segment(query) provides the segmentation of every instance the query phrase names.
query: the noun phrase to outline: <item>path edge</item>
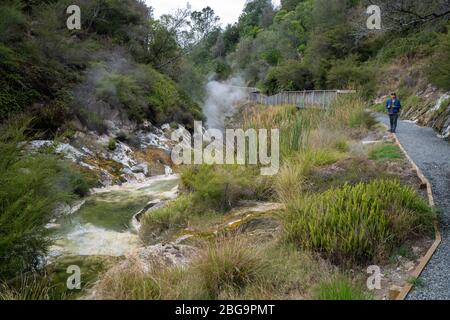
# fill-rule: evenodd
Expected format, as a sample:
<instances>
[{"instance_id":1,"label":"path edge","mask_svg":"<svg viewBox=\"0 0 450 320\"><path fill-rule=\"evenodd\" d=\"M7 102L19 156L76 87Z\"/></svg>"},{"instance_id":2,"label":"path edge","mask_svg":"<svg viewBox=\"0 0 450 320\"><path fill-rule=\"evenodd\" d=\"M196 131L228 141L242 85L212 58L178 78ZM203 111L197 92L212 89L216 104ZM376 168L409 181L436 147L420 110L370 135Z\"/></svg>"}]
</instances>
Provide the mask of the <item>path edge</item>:
<instances>
[{"instance_id":1,"label":"path edge","mask_svg":"<svg viewBox=\"0 0 450 320\"><path fill-rule=\"evenodd\" d=\"M435 232L435 240L427 252L424 256L420 258L420 263L414 270L411 274L411 277L419 278L423 271L435 253L441 242L442 238L437 220L434 224ZM394 139L395 143L401 150L403 152L410 163L413 169L416 173L422 184L426 185L429 205L432 207L435 207L435 203L432 189L432 185L409 155L406 150L403 146L395 133L392 135ZM408 283L402 288L395 300L405 300L410 293L414 286Z\"/></svg>"}]
</instances>

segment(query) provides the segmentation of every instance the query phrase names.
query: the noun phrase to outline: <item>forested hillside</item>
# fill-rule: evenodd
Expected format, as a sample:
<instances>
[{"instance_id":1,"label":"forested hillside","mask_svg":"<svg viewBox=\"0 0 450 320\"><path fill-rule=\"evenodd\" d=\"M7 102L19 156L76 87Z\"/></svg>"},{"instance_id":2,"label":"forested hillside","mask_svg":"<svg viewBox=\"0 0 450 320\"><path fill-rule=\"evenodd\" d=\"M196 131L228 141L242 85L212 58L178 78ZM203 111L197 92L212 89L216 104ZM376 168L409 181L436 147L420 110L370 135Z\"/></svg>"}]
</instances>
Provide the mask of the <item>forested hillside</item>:
<instances>
[{"instance_id":1,"label":"forested hillside","mask_svg":"<svg viewBox=\"0 0 450 320\"><path fill-rule=\"evenodd\" d=\"M450 0L376 1L381 10L381 29L369 29L366 23L370 0L282 0L278 7L269 0L248 0L235 23L224 26L210 6L196 12L181 2L178 10L156 18L146 0L0 0L0 299L296 299L394 299L403 287L420 280L411 277L436 236L437 213L429 200L430 190L395 143L394 136L379 124L372 111L385 112L386 96L396 91L403 104L402 117L436 128L442 138L450 137ZM285 91L335 89L353 89L357 94L339 95L324 109L284 105L276 108L250 103L243 86L270 95ZM206 129L224 129L229 127L241 132L245 154L248 138L249 155L242 155ZM367 266L381 266L384 287L374 290L366 286ZM81 9L81 28L72 30L66 26L69 5L75 4ZM181 146L191 151L191 145L201 150L182 165L175 163L173 150ZM82 269L82 286L74 289L67 280L72 266ZM204 141L190 143L195 120L204 121L206 128L198 134ZM210 158L226 155L226 161L209 162ZM262 174L269 160L273 175Z\"/></svg>"},{"instance_id":2,"label":"forested hillside","mask_svg":"<svg viewBox=\"0 0 450 320\"><path fill-rule=\"evenodd\" d=\"M202 118L200 108L181 87L177 76L181 67L172 63L169 70L166 62L179 54L182 49L175 38L175 32L170 25L171 21L157 21L152 16L152 10L143 3L135 0L117 1L78 1L82 14L81 30L68 30L66 8L74 1L2 1L0 8L0 71L1 75L0 94L0 118L4 120L15 114L23 113L33 117L33 127L53 134L76 127L103 132L107 130L105 120L131 120L141 124L145 119L157 124L175 121L189 125L193 120Z\"/></svg>"},{"instance_id":3,"label":"forested hillside","mask_svg":"<svg viewBox=\"0 0 450 320\"><path fill-rule=\"evenodd\" d=\"M366 26L366 10L371 1L353 0L344 1L332 0L281 0L281 8L274 8L270 0L248 1L237 23L213 34L198 47L192 55L193 61L200 65L204 65L204 57L208 58L210 68L205 72L215 72L219 78L224 79L235 72L243 75L248 85L257 86L270 94L284 90L292 90L337 88L362 90L367 97L373 97L381 87L390 66L399 62L420 64L420 74L424 80L444 90L450 89L448 55L449 37L448 33L449 3L439 0L425 2L409 0L398 4L387 1L376 2L381 7L382 25L380 30L369 30ZM401 83L400 86L411 86L411 83Z\"/></svg>"}]
</instances>

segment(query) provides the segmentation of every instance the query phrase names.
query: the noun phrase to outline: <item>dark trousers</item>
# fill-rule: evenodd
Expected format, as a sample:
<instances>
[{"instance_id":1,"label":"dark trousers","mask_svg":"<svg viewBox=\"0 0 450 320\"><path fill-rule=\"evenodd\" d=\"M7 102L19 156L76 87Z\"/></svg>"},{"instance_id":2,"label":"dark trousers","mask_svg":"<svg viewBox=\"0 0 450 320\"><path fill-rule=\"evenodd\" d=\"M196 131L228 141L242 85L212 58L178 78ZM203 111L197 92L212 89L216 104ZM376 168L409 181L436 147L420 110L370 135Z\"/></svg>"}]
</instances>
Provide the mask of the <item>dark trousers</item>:
<instances>
[{"instance_id":1,"label":"dark trousers","mask_svg":"<svg viewBox=\"0 0 450 320\"><path fill-rule=\"evenodd\" d=\"M399 115L397 114L389 114L391 130L391 132L395 132L397 128L397 126Z\"/></svg>"}]
</instances>

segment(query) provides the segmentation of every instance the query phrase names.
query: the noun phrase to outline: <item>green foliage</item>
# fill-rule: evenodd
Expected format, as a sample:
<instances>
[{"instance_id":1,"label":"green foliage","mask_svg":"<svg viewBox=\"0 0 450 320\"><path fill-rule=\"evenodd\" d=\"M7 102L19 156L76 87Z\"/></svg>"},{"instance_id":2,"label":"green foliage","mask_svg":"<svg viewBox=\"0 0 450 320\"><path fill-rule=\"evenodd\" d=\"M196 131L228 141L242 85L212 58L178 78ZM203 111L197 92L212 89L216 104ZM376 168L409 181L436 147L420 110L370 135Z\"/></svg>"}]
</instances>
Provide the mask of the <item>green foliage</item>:
<instances>
[{"instance_id":1,"label":"green foliage","mask_svg":"<svg viewBox=\"0 0 450 320\"><path fill-rule=\"evenodd\" d=\"M376 180L366 184L360 184L353 186L347 185L341 188L332 189L321 194L312 194L297 198L288 203L286 211L283 216L287 242L292 242L305 249L317 251L326 255L335 261L346 262L364 262L389 256L392 249L412 236L432 232L434 215L426 203L412 188L401 186L399 182L388 180Z\"/></svg>"},{"instance_id":2,"label":"green foliage","mask_svg":"<svg viewBox=\"0 0 450 320\"><path fill-rule=\"evenodd\" d=\"M69 31L65 25L66 17L65 10L71 3L67 0L39 2L27 2L26 6L19 1L10 0L1 5L0 40L0 122L15 114L24 112L34 117L33 128L47 132L50 137L54 135L75 115L87 129L105 133L107 129L103 121L105 109L119 109L121 117L141 122L146 119L156 123L176 121L192 125L193 119L202 119L200 108L181 90L176 82L157 71L153 67L172 75L179 73L181 67L177 64L172 68L159 68L161 64L180 56L180 49L176 37L166 26L153 20L150 9L144 3L134 0L108 0L97 2L84 1L79 4L83 13L82 31ZM96 89L95 99L83 86L83 95L86 101L79 101L77 92L73 92L74 87L82 81L87 82L87 87ZM105 66L104 72L90 80L85 70L94 68L103 62ZM140 71L121 67L122 63L133 68L138 62ZM115 59L119 54L123 58L119 64Z\"/></svg>"},{"instance_id":3,"label":"green foliage","mask_svg":"<svg viewBox=\"0 0 450 320\"><path fill-rule=\"evenodd\" d=\"M21 10L21 6L18 1L4 1L0 6L0 41L2 43L16 40L19 38L20 40L20 34L23 33L27 26L27 20L25 16Z\"/></svg>"},{"instance_id":4,"label":"green foliage","mask_svg":"<svg viewBox=\"0 0 450 320\"><path fill-rule=\"evenodd\" d=\"M135 78L129 75L120 75L112 73L114 74L108 74L100 80L100 81L97 85L97 95L104 101L111 105L114 105L114 99L118 99L120 103L128 114L130 119L142 122L145 110L145 103L142 98L143 94L142 87L139 86Z\"/></svg>"},{"instance_id":5,"label":"green foliage","mask_svg":"<svg viewBox=\"0 0 450 320\"><path fill-rule=\"evenodd\" d=\"M185 227L194 220L206 220L211 217L226 212L242 200L263 200L270 196L270 190L269 179L261 176L260 177L258 168L245 167L241 166L217 166L202 165L198 166L190 166L182 169L181 179L184 187L188 193L168 203L165 207L149 211L142 219L141 237L145 240L152 240L152 237L156 234L170 233Z\"/></svg>"},{"instance_id":6,"label":"green foliage","mask_svg":"<svg viewBox=\"0 0 450 320\"><path fill-rule=\"evenodd\" d=\"M359 110L352 113L348 124L350 128L357 128L364 127L369 129L376 125L378 123L377 122L373 115L369 113L364 110Z\"/></svg>"},{"instance_id":7,"label":"green foliage","mask_svg":"<svg viewBox=\"0 0 450 320\"><path fill-rule=\"evenodd\" d=\"M370 296L360 288L353 285L351 281L347 278L342 277L340 278L322 282L319 284L316 295L318 300L368 300Z\"/></svg>"},{"instance_id":8,"label":"green foliage","mask_svg":"<svg viewBox=\"0 0 450 320\"><path fill-rule=\"evenodd\" d=\"M378 52L376 58L380 62L386 63L401 57L413 58L416 56L426 56L433 52L433 48L438 41L438 34L427 30L424 31L418 30L402 36L396 35L389 35L385 38L383 40L385 44Z\"/></svg>"},{"instance_id":9,"label":"green foliage","mask_svg":"<svg viewBox=\"0 0 450 320\"><path fill-rule=\"evenodd\" d=\"M370 106L370 107L373 111L381 113L385 113L386 111L386 104L383 102L376 104Z\"/></svg>"},{"instance_id":10,"label":"green foliage","mask_svg":"<svg viewBox=\"0 0 450 320\"><path fill-rule=\"evenodd\" d=\"M181 196L175 200L169 203L163 208L153 210L143 216L141 224L140 236L146 241L151 240L152 234L162 234L171 230L174 230L185 227L190 219L199 215L206 215L204 211L196 208L190 194L185 196Z\"/></svg>"},{"instance_id":11,"label":"green foliage","mask_svg":"<svg viewBox=\"0 0 450 320\"><path fill-rule=\"evenodd\" d=\"M440 37L440 41L436 51L428 68L428 76L431 82L440 88L446 90L450 90L450 62L448 58L450 54L450 34L448 31L447 34Z\"/></svg>"},{"instance_id":12,"label":"green foliage","mask_svg":"<svg viewBox=\"0 0 450 320\"><path fill-rule=\"evenodd\" d=\"M116 150L117 146L117 143L115 139L110 139L108 144L108 148L111 152L112 151Z\"/></svg>"},{"instance_id":13,"label":"green foliage","mask_svg":"<svg viewBox=\"0 0 450 320\"><path fill-rule=\"evenodd\" d=\"M338 60L334 62L327 75L327 88L352 89L360 91L364 96L369 97L375 93L377 78L378 80L376 68L365 65L361 65L356 56L351 56L342 60Z\"/></svg>"},{"instance_id":14,"label":"green foliage","mask_svg":"<svg viewBox=\"0 0 450 320\"><path fill-rule=\"evenodd\" d=\"M313 125L317 124L317 114L308 110L299 112L296 106L286 106L284 107L261 110L256 109L255 112L244 120L244 127L258 129L262 128L269 129L276 128L280 130L280 153L282 157L287 157L303 150L305 141L304 138L309 132Z\"/></svg>"},{"instance_id":15,"label":"green foliage","mask_svg":"<svg viewBox=\"0 0 450 320\"><path fill-rule=\"evenodd\" d=\"M188 129L193 129L193 124L194 120L201 120L203 117L200 107L196 103L192 101L186 93L178 89L177 85L172 80L156 71L150 67L146 66L147 67L141 66L146 73L147 85L149 87L144 86L144 88L149 89L149 93L146 97L149 107L147 113L155 122L160 124L174 121L176 122L185 124Z\"/></svg>"},{"instance_id":16,"label":"green foliage","mask_svg":"<svg viewBox=\"0 0 450 320\"><path fill-rule=\"evenodd\" d=\"M310 90L314 88L313 80L313 76L310 70L303 64L297 61L289 60L284 65L272 68L268 73L264 81L264 86L266 91L270 94L274 94L281 91L291 91Z\"/></svg>"},{"instance_id":17,"label":"green foliage","mask_svg":"<svg viewBox=\"0 0 450 320\"><path fill-rule=\"evenodd\" d=\"M67 172L62 162L56 157L46 152L34 154L30 154L25 151L25 142L24 132L29 122L4 125L0 128L0 183L1 187L0 198L0 273L2 279L7 279L23 272L31 271L39 264L39 257L46 253L49 244L48 231L45 226L52 216L52 211L58 202L70 200L72 192L77 192L80 196L86 192L83 179L75 173Z\"/></svg>"},{"instance_id":18,"label":"green foliage","mask_svg":"<svg viewBox=\"0 0 450 320\"><path fill-rule=\"evenodd\" d=\"M44 300L51 300L54 298L53 291L54 288L46 277L39 277L36 275L31 276L24 276L20 277L20 281L19 285L13 286L5 282L0 284L0 300L26 300L24 301L37 300L41 301ZM64 296L59 296L61 297L55 298L59 300L64 298Z\"/></svg>"},{"instance_id":19,"label":"green foliage","mask_svg":"<svg viewBox=\"0 0 450 320\"><path fill-rule=\"evenodd\" d=\"M411 277L406 281L410 284L415 288L423 288L425 285L425 280L424 282L423 278L413 277Z\"/></svg>"},{"instance_id":20,"label":"green foliage","mask_svg":"<svg viewBox=\"0 0 450 320\"><path fill-rule=\"evenodd\" d=\"M399 147L395 145L387 144L382 144L384 145L379 145L371 149L369 154L369 158L372 160L391 160L401 159L405 158Z\"/></svg>"},{"instance_id":21,"label":"green foliage","mask_svg":"<svg viewBox=\"0 0 450 320\"><path fill-rule=\"evenodd\" d=\"M206 208L221 211L227 210L233 207L239 200L254 199L262 199L267 196L267 191L264 177L254 178L257 176L258 168L246 167L237 165L235 166L219 166L199 165L201 166L189 167L184 169L181 177L184 187L192 193L192 199L194 203L199 209Z\"/></svg>"}]
</instances>

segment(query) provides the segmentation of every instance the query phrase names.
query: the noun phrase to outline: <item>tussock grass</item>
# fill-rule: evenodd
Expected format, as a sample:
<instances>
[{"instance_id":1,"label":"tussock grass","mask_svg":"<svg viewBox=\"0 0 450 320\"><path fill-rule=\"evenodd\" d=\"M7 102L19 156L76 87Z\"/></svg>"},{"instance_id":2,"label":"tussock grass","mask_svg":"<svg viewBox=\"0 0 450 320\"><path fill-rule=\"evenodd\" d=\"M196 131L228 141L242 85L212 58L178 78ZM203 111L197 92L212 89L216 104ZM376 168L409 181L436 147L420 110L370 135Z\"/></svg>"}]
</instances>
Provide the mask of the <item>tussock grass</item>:
<instances>
[{"instance_id":1,"label":"tussock grass","mask_svg":"<svg viewBox=\"0 0 450 320\"><path fill-rule=\"evenodd\" d=\"M105 300L155 300L160 298L161 294L161 289L157 280L153 277L151 273L147 273L137 262L132 260L132 262L125 265L120 265L111 269L103 275L100 282L96 287L98 297Z\"/></svg>"},{"instance_id":2,"label":"tussock grass","mask_svg":"<svg viewBox=\"0 0 450 320\"><path fill-rule=\"evenodd\" d=\"M401 186L399 182L386 180L377 180L369 183L332 189L320 194L310 194L290 201L283 216L286 240L297 245L302 248L322 253L333 261L340 263L349 262L353 263L377 260L388 257L392 249L414 235L422 235L432 231L434 214L425 201L410 187Z\"/></svg>"},{"instance_id":3,"label":"tussock grass","mask_svg":"<svg viewBox=\"0 0 450 320\"><path fill-rule=\"evenodd\" d=\"M293 246L279 244L267 246L254 243L248 239L240 237L218 238L204 244L201 254L194 259L188 267L156 267L146 273L137 265L124 268L116 268L106 273L96 288L100 298L105 299L132 299L136 300L147 299L185 299L189 300L220 299L232 300L237 299L300 299L311 298L315 296L315 283L328 281L340 275L338 271L323 260L319 260L309 253L299 251Z\"/></svg>"},{"instance_id":4,"label":"tussock grass","mask_svg":"<svg viewBox=\"0 0 450 320\"><path fill-rule=\"evenodd\" d=\"M213 299L220 298L222 292L239 292L254 282L261 281L264 269L267 268L267 263L262 254L261 250L237 238L229 240L221 240L215 241L208 245L206 250L195 264L192 270L197 276L201 290L208 298Z\"/></svg>"},{"instance_id":5,"label":"tussock grass","mask_svg":"<svg viewBox=\"0 0 450 320\"><path fill-rule=\"evenodd\" d=\"M59 296L55 296L55 288L47 277L41 277L37 275L23 275L19 277L18 276L17 280L10 283L9 284L5 282L0 283L0 300L60 300L65 298L65 295L60 293Z\"/></svg>"},{"instance_id":6,"label":"tussock grass","mask_svg":"<svg viewBox=\"0 0 450 320\"><path fill-rule=\"evenodd\" d=\"M398 146L390 144L382 144L384 145L379 145L372 148L369 153L369 159L374 160L393 160L404 159L404 156L402 152Z\"/></svg>"},{"instance_id":7,"label":"tussock grass","mask_svg":"<svg viewBox=\"0 0 450 320\"><path fill-rule=\"evenodd\" d=\"M340 277L327 281L321 282L316 290L316 294L315 298L319 300L367 300L371 298L367 293L362 290L362 288L354 284L348 279L344 277Z\"/></svg>"}]
</instances>

